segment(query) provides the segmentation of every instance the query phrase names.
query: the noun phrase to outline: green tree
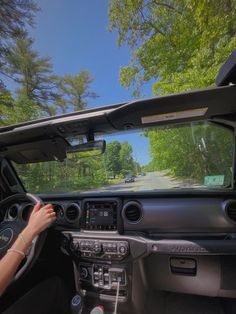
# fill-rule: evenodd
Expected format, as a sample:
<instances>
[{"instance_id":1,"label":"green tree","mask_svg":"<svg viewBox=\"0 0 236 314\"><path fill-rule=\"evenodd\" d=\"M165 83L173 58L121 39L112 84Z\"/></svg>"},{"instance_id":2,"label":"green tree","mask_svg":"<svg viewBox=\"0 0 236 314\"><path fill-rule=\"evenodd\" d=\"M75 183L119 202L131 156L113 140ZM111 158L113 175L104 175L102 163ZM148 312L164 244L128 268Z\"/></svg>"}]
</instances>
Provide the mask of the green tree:
<instances>
[{"instance_id":1,"label":"green tree","mask_svg":"<svg viewBox=\"0 0 236 314\"><path fill-rule=\"evenodd\" d=\"M204 87L213 85L219 68L236 46L236 0L217 0L213 1L197 0L116 0L111 0L109 9L110 29L118 31L118 45L128 44L131 50L131 57L130 64L120 69L120 81L123 86L129 89L133 89L134 96L139 95L143 82L153 79L157 82L153 83L153 93L157 95ZM193 142L191 128L172 129L167 127L160 130L147 131L145 135L149 136L152 160L148 167L154 170L169 169L171 173L178 176L195 178L201 182L205 174L220 174L225 168L230 169L232 161L232 142L230 136L226 137L225 131L219 128L213 132L213 128L208 126L204 128L198 127L195 131L197 140ZM211 139L214 132L218 135L217 144ZM200 137L201 129L205 130L206 136ZM203 149L204 144L207 148L207 153ZM202 145L202 137L206 142ZM219 148L226 147L223 151Z\"/></svg>"},{"instance_id":2,"label":"green tree","mask_svg":"<svg viewBox=\"0 0 236 314\"><path fill-rule=\"evenodd\" d=\"M163 0L159 1L153 0L111 0L109 9L110 29L118 30L118 42L120 46L126 42L130 47L132 54L130 65L121 68L120 75L121 84L128 88L136 88L133 94L137 95L143 82L152 79L157 79L153 87L154 94L166 94L189 89L209 86L214 84L215 78L220 66L236 46L236 0L216 0L212 1L198 0Z\"/></svg>"},{"instance_id":3,"label":"green tree","mask_svg":"<svg viewBox=\"0 0 236 314\"><path fill-rule=\"evenodd\" d=\"M121 146L120 142L116 141L115 141L108 143L106 147L105 157L105 161L107 170L113 177L114 178L116 178L117 175L119 175L122 168L120 157Z\"/></svg>"},{"instance_id":4,"label":"green tree","mask_svg":"<svg viewBox=\"0 0 236 314\"><path fill-rule=\"evenodd\" d=\"M77 111L85 109L89 98L94 98L98 97L96 93L90 90L90 86L93 80L90 73L85 70L81 70L78 75L67 75L57 78L57 85L60 95L57 100L56 105L60 108L62 112L71 111Z\"/></svg>"},{"instance_id":5,"label":"green tree","mask_svg":"<svg viewBox=\"0 0 236 314\"><path fill-rule=\"evenodd\" d=\"M146 133L150 141L150 151L152 159L152 167L156 170L164 170L168 169L172 175L196 180L203 185L205 176L224 174L225 176L225 184L230 184L230 168L232 167L233 153L233 149L234 145L232 132L226 129L216 125L208 123L199 123L191 127L188 125L182 126L178 128L166 127L151 130Z\"/></svg>"},{"instance_id":6,"label":"green tree","mask_svg":"<svg viewBox=\"0 0 236 314\"><path fill-rule=\"evenodd\" d=\"M0 126L6 125L10 123L11 121L9 115L10 114L12 109L13 109L14 104L14 100L11 94L5 87L3 84L0 84Z\"/></svg>"},{"instance_id":7,"label":"green tree","mask_svg":"<svg viewBox=\"0 0 236 314\"><path fill-rule=\"evenodd\" d=\"M121 144L120 155L120 160L122 172L123 177L129 173L136 173L136 166L133 157L133 150L131 145L127 142Z\"/></svg>"},{"instance_id":8,"label":"green tree","mask_svg":"<svg viewBox=\"0 0 236 314\"><path fill-rule=\"evenodd\" d=\"M9 44L17 38L18 36L26 31L26 26L29 25L33 26L33 22L34 14L39 10L35 2L36 1L28 0L20 0L22 1L14 0L0 0L0 72L4 73L3 67L5 63L5 54L8 50Z\"/></svg>"},{"instance_id":9,"label":"green tree","mask_svg":"<svg viewBox=\"0 0 236 314\"><path fill-rule=\"evenodd\" d=\"M48 57L40 57L37 51L33 50L33 39L26 36L26 34L18 37L13 45L9 49L8 53L6 54L7 66L7 71L20 86L17 91L18 99L27 99L35 104L43 115L48 115L55 114L55 108L53 108L53 103L58 96L55 89L55 79L52 73L52 66Z\"/></svg>"}]
</instances>

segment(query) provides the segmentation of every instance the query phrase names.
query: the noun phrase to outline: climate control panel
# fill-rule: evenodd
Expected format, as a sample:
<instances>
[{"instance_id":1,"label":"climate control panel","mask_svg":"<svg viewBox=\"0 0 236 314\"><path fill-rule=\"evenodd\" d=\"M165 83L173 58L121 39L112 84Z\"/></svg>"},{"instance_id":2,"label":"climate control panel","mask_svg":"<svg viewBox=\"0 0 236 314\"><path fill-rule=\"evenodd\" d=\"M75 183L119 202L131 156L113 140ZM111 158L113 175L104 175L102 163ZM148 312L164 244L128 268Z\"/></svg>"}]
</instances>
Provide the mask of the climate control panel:
<instances>
[{"instance_id":1,"label":"climate control panel","mask_svg":"<svg viewBox=\"0 0 236 314\"><path fill-rule=\"evenodd\" d=\"M104 240L97 240L87 239L73 238L71 244L70 248L73 253L86 258L91 258L111 260L121 260L128 256L129 252L129 243L126 241Z\"/></svg>"}]
</instances>

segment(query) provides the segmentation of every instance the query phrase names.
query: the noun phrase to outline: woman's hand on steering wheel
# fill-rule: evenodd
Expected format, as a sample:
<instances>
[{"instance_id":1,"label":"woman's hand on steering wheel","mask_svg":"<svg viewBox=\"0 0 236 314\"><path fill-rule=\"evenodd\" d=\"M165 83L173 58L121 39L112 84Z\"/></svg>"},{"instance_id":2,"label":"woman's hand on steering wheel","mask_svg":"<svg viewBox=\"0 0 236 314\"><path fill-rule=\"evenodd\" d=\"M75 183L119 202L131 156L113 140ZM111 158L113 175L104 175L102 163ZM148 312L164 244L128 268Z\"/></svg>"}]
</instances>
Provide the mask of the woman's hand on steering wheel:
<instances>
[{"instance_id":1,"label":"woman's hand on steering wheel","mask_svg":"<svg viewBox=\"0 0 236 314\"><path fill-rule=\"evenodd\" d=\"M18 217L20 219L10 220L6 218L0 223L0 295L4 292L6 288L13 280L16 281L31 268L37 259L43 247L47 235L46 230L56 219L56 215L51 204L44 206L42 201L38 196L28 193L24 193L20 194L14 194L0 201L0 208L8 208L12 204L24 202L36 203L30 215L27 223Z\"/></svg>"},{"instance_id":2,"label":"woman's hand on steering wheel","mask_svg":"<svg viewBox=\"0 0 236 314\"><path fill-rule=\"evenodd\" d=\"M30 215L28 223L24 231L32 237L32 239L52 224L56 219L56 214L51 204L48 204L42 208L40 202L37 202L32 211Z\"/></svg>"}]
</instances>

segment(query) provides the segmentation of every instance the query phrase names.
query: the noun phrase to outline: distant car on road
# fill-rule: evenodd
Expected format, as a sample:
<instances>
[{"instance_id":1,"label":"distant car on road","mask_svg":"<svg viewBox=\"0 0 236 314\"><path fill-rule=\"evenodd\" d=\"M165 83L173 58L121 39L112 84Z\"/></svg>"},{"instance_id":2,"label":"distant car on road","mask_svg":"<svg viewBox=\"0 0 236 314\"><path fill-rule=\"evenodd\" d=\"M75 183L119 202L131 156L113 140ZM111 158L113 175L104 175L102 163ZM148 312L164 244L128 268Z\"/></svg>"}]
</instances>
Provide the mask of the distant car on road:
<instances>
[{"instance_id":1,"label":"distant car on road","mask_svg":"<svg viewBox=\"0 0 236 314\"><path fill-rule=\"evenodd\" d=\"M146 173L145 172L141 172L141 176L146 176Z\"/></svg>"},{"instance_id":2,"label":"distant car on road","mask_svg":"<svg viewBox=\"0 0 236 314\"><path fill-rule=\"evenodd\" d=\"M125 179L125 183L135 182L133 181L135 181L135 177L132 175L126 175Z\"/></svg>"}]
</instances>

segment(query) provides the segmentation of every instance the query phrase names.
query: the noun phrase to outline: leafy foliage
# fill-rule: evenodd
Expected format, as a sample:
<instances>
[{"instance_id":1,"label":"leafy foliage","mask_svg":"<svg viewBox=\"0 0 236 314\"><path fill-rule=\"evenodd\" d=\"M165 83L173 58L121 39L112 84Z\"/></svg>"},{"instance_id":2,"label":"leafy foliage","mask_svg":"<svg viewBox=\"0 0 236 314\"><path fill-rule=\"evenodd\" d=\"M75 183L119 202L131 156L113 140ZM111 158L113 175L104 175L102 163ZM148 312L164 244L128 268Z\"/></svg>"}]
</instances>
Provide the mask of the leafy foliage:
<instances>
[{"instance_id":1,"label":"leafy foliage","mask_svg":"<svg viewBox=\"0 0 236 314\"><path fill-rule=\"evenodd\" d=\"M98 97L96 93L91 91L90 87L93 79L90 73L85 70L80 71L77 75L67 75L59 76L54 74L50 58L40 56L33 46L35 41L28 34L26 30L26 25L33 25L34 14L37 12L38 8L33 0L25 0L17 1L13 0L5 1L0 1L0 72L6 78L11 79L16 82L18 87L14 94L7 90L4 84L4 80L0 80L0 126L36 119L51 115L85 109L89 98L93 98ZM31 190L44 192L53 191L56 187L60 192L95 187L105 184L107 180L104 169L100 167L101 159L88 158L85 160L72 156L73 162L70 158L63 165L55 162L38 164L23 165L18 168L22 175L27 188ZM74 171L75 164L78 166L79 172Z\"/></svg>"},{"instance_id":2,"label":"leafy foliage","mask_svg":"<svg viewBox=\"0 0 236 314\"><path fill-rule=\"evenodd\" d=\"M56 105L60 107L63 113L64 112L69 109L71 111L77 111L85 109L87 102L89 98L95 98L99 96L94 92L90 91L90 85L93 80L89 72L85 70L83 70L79 72L79 74L74 76L70 75L66 75L61 77L57 77L57 86L59 91L59 95Z\"/></svg>"},{"instance_id":3,"label":"leafy foliage","mask_svg":"<svg viewBox=\"0 0 236 314\"><path fill-rule=\"evenodd\" d=\"M20 84L20 88L16 91L19 98L27 99L35 103L36 106L45 114L55 114L55 109L50 105L56 98L54 77L52 74L52 66L48 57L40 57L37 51L33 50L33 39L24 35L17 38L14 44L10 47L6 57L7 64L6 69L7 73L12 76L17 83Z\"/></svg>"},{"instance_id":4,"label":"leafy foliage","mask_svg":"<svg viewBox=\"0 0 236 314\"><path fill-rule=\"evenodd\" d=\"M113 177L114 178L120 173L121 169L121 165L120 154L121 146L120 142L116 141L113 142L109 143L108 142L106 149L106 161L107 169L111 174Z\"/></svg>"},{"instance_id":5,"label":"leafy foliage","mask_svg":"<svg viewBox=\"0 0 236 314\"><path fill-rule=\"evenodd\" d=\"M8 106L4 107L2 106L2 112L1 114L3 118L2 118L0 122L0 126L2 125L6 125L23 122L23 121L27 120L36 119L40 117L40 113L35 103L29 99L25 97L22 97L16 100L14 100L11 96L7 96L10 97ZM0 101L2 105L2 99L2 98L0 94Z\"/></svg>"},{"instance_id":6,"label":"leafy foliage","mask_svg":"<svg viewBox=\"0 0 236 314\"><path fill-rule=\"evenodd\" d=\"M154 95L160 95L214 85L215 78L220 67L236 46L236 0L216 0L212 1L198 0L111 0L109 10L110 30L118 30L118 45L128 44L131 50L131 59L129 65L120 69L120 81L123 86L129 89L133 89L133 96L139 95L143 82L153 79L157 81L153 85L153 91ZM205 174L219 174L224 167L230 169L232 161L232 141L227 140L224 129L218 129L213 132L213 128L205 127L207 149L209 154L205 154L201 150L203 137L201 135L200 128L196 128L196 143L192 141L191 129L182 128L176 129L167 127L159 130L145 132L150 141L150 148L152 156L152 162L144 169L155 170L169 169L170 174L180 177L192 177L201 182ZM213 144L211 136L215 131L217 135L219 144ZM226 149L220 149L223 142ZM228 178L232 175L229 170ZM208 168L204 167L207 162Z\"/></svg>"},{"instance_id":7,"label":"leafy foliage","mask_svg":"<svg viewBox=\"0 0 236 314\"><path fill-rule=\"evenodd\" d=\"M4 60L5 54L8 50L9 44L21 34L26 31L26 25L33 25L33 21L34 15L38 10L38 8L35 2L31 0L0 0L0 69L5 62Z\"/></svg>"},{"instance_id":8,"label":"leafy foliage","mask_svg":"<svg viewBox=\"0 0 236 314\"><path fill-rule=\"evenodd\" d=\"M140 167L135 161L133 157L133 150L131 145L127 142L121 143L118 141L115 141L108 143L106 148L105 157L106 171L108 172L109 176L112 176L115 180L116 176L120 176L124 177L127 174L133 174L137 173L140 169Z\"/></svg>"},{"instance_id":9,"label":"leafy foliage","mask_svg":"<svg viewBox=\"0 0 236 314\"><path fill-rule=\"evenodd\" d=\"M153 87L154 94L165 94L213 85L219 67L236 46L236 0L230 0L225 1L219 0L212 1L198 0L163 0L159 1L155 0L111 0L109 9L110 29L118 30L118 45L126 43L130 46L132 53L131 65L121 68L120 79L122 85L128 88L136 87L135 96L143 82L155 78L156 82Z\"/></svg>"},{"instance_id":10,"label":"leafy foliage","mask_svg":"<svg viewBox=\"0 0 236 314\"><path fill-rule=\"evenodd\" d=\"M10 92L2 85L1 87L0 85L0 126L10 124L11 122L9 115L13 107L13 103L14 101L12 97Z\"/></svg>"},{"instance_id":11,"label":"leafy foliage","mask_svg":"<svg viewBox=\"0 0 236 314\"><path fill-rule=\"evenodd\" d=\"M15 43L10 46L5 58L7 62L4 69L8 76L18 83L19 87L16 91L16 96L14 100L11 96L11 112L6 110L6 93L11 94L4 88L1 89L0 105L4 106L6 114L2 114L3 120L1 124L6 124L20 122L39 118L50 115L54 115L61 112L62 113L85 109L88 99L98 97L95 93L90 91L90 85L92 82L92 78L89 72L84 70L77 75L55 76L52 71L52 65L48 57L40 57L37 51L33 50L33 39L24 34L16 39Z\"/></svg>"},{"instance_id":12,"label":"leafy foliage","mask_svg":"<svg viewBox=\"0 0 236 314\"><path fill-rule=\"evenodd\" d=\"M94 157L79 159L76 153L68 155L68 158L62 163L56 161L23 165L16 165L17 170L26 187L27 190L37 193L60 193L84 191L94 189L109 184L109 180L110 176L116 177L117 176L123 177L126 172L134 174L137 169L141 167L133 161L132 152L132 147L127 142L121 143L115 141L108 143L105 155Z\"/></svg>"},{"instance_id":13,"label":"leafy foliage","mask_svg":"<svg viewBox=\"0 0 236 314\"><path fill-rule=\"evenodd\" d=\"M123 176L124 176L128 174L132 174L137 173L139 169L139 165L135 163L133 156L133 151L132 147L128 142L124 142L121 147L119 154L120 164L121 162L121 172Z\"/></svg>"},{"instance_id":14,"label":"leafy foliage","mask_svg":"<svg viewBox=\"0 0 236 314\"><path fill-rule=\"evenodd\" d=\"M202 123L194 124L190 127L189 125L184 125L178 128L164 127L146 131L146 135L150 141L150 151L152 158L151 167L156 170L161 170L170 169L170 174L178 177L182 177L188 180L204 184L204 177L207 176L224 174L225 178L225 185L230 185L232 176L232 165L234 145L233 134L234 133L229 130L213 124L211 124L207 123Z\"/></svg>"},{"instance_id":15,"label":"leafy foliage","mask_svg":"<svg viewBox=\"0 0 236 314\"><path fill-rule=\"evenodd\" d=\"M236 41L236 0L216 1L195 0L111 0L109 8L110 29L118 30L118 42L120 46L125 43L129 45L132 53L130 64L120 70L120 81L123 86L134 90L134 97L139 95L143 82L155 79L153 90L154 95L164 94L213 85L216 74L220 66L235 47ZM26 26L33 24L34 15L38 9L33 0L0 0L0 72L19 83L16 94L10 93L0 80L0 126L68 111L85 109L89 98L98 97L91 89L92 77L88 71L82 70L76 75L68 75L58 76L53 73L50 58L41 56L33 47L33 39L27 35ZM228 171L226 182L230 181L233 146L231 136L224 130L204 125L204 135L201 127L196 127L193 135L190 128L173 129L168 127L157 130L149 130L144 133L150 139L151 164L141 168L145 171L151 171L168 169L172 175L196 180L202 183L202 178L208 174L220 174L226 167ZM28 190L39 192L68 192L96 188L108 183L110 177L122 177L129 173L134 174L141 171L140 165L134 160L132 148L129 144L115 141L108 144L106 153L103 157L79 159L74 155L62 164L56 162L17 166ZM212 141L215 135L219 141Z\"/></svg>"}]
</instances>

